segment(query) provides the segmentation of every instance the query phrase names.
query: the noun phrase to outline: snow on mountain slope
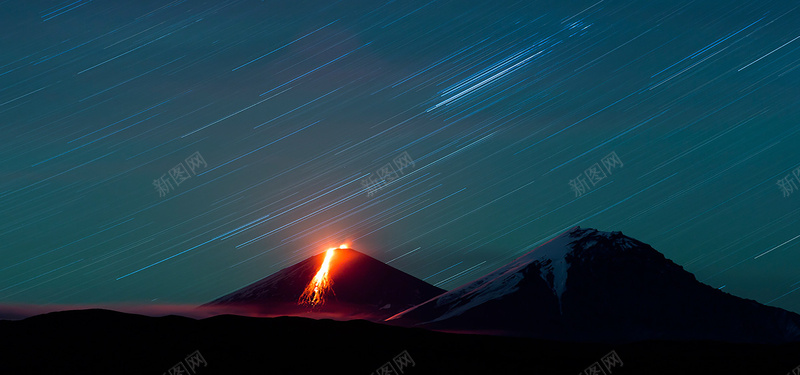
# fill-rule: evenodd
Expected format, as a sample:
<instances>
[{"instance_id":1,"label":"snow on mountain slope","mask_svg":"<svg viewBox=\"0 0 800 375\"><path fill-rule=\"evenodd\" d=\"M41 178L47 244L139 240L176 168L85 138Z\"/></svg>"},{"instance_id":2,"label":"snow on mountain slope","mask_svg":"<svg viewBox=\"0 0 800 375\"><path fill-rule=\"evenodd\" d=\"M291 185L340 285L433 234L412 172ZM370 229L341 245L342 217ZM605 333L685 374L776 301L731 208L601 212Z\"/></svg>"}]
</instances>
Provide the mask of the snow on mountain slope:
<instances>
[{"instance_id":1,"label":"snow on mountain slope","mask_svg":"<svg viewBox=\"0 0 800 375\"><path fill-rule=\"evenodd\" d=\"M433 321L443 320L460 314L472 308L488 301L501 298L505 295L518 291L518 283L524 279L523 270L530 264L535 262L542 265L540 276L560 299L566 287L567 273L569 266L565 256L573 250L568 244L574 240L568 232L556 237L532 251L518 258L507 265L481 278L447 293L436 301L437 307L455 303L455 307ZM464 302L455 302L460 299Z\"/></svg>"},{"instance_id":2,"label":"snow on mountain slope","mask_svg":"<svg viewBox=\"0 0 800 375\"><path fill-rule=\"evenodd\" d=\"M574 227L500 268L474 281L397 314L387 319L391 324L413 325L436 329L489 332L561 340L613 342L655 339L708 340L773 343L800 340L800 315L734 296L698 282L695 277L648 245L617 232L603 232L588 228Z\"/></svg>"}]
</instances>

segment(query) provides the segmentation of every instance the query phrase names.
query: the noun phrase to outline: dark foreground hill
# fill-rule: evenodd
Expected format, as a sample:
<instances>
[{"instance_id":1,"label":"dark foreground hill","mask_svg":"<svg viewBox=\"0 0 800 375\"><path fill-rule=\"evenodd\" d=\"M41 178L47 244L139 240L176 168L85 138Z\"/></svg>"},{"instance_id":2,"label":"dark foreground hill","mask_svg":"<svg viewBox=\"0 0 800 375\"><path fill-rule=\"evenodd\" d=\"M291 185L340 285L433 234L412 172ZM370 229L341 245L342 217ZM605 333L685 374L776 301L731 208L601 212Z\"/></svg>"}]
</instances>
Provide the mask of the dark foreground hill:
<instances>
[{"instance_id":1,"label":"dark foreground hill","mask_svg":"<svg viewBox=\"0 0 800 375\"><path fill-rule=\"evenodd\" d=\"M0 374L171 374L170 369L180 363L188 371L184 374L370 374L405 351L403 374L523 374L534 375L579 374L613 350L622 362L606 373L617 375L714 374L783 375L800 364L800 344L769 345L704 342L649 342L620 345L563 343L520 338L456 334L382 325L362 320L350 321L316 320L296 317L254 318L227 315L198 320L174 316L156 318L104 310L81 310L45 314L18 321L0 321ZM186 358L193 353L200 353L204 363L195 356L193 363Z\"/></svg>"}]
</instances>

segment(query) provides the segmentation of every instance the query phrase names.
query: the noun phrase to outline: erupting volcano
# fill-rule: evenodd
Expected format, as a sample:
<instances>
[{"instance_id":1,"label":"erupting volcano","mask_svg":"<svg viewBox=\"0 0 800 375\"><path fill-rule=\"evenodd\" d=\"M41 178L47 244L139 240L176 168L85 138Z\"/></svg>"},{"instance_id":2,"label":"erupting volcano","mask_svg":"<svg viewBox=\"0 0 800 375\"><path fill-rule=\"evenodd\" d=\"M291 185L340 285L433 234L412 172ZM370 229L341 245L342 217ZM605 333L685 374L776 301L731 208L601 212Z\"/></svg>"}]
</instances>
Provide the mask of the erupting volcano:
<instances>
[{"instance_id":1,"label":"erupting volcano","mask_svg":"<svg viewBox=\"0 0 800 375\"><path fill-rule=\"evenodd\" d=\"M306 287L300 297L298 303L301 305L307 305L312 307L324 304L325 300L325 294L333 292L331 287L332 282L329 276L330 263L336 249L337 248L329 248L326 253L325 258L319 270ZM347 245L342 244L339 248L342 249L347 249Z\"/></svg>"},{"instance_id":2,"label":"erupting volcano","mask_svg":"<svg viewBox=\"0 0 800 375\"><path fill-rule=\"evenodd\" d=\"M282 316L286 315L343 318L354 318L380 321L445 292L438 288L369 256L352 249L347 245L342 245L337 248L331 248L272 274L250 285L208 303L205 307L222 306L236 306L244 308L259 316Z\"/></svg>"}]
</instances>

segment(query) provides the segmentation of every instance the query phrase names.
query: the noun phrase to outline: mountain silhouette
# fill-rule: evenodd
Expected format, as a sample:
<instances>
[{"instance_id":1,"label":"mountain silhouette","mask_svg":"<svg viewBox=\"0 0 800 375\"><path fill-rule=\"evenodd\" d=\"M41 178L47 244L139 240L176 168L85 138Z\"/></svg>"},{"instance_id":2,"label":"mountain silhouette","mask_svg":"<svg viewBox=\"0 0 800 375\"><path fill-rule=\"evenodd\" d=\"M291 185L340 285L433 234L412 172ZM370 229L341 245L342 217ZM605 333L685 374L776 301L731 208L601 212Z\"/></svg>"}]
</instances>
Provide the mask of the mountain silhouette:
<instances>
[{"instance_id":1,"label":"mountain silhouette","mask_svg":"<svg viewBox=\"0 0 800 375\"><path fill-rule=\"evenodd\" d=\"M223 306L244 307L259 315L269 316L290 315L315 316L335 316L376 320L381 320L445 292L445 290L436 287L369 256L352 249L342 249L336 248L330 262L329 277L332 283L332 292L327 294L324 304L312 307L298 303L301 294L320 268L325 256L324 252L306 259L292 266L283 269L250 285L219 298L202 306L207 307Z\"/></svg>"},{"instance_id":2,"label":"mountain silhouette","mask_svg":"<svg viewBox=\"0 0 800 375\"><path fill-rule=\"evenodd\" d=\"M588 228L574 227L504 266L480 278L391 317L387 320L394 324L444 330L480 332L568 341L627 342L646 340L711 340L741 343L783 343L800 341L800 315L734 296L699 282L695 277L648 245L617 232L603 232Z\"/></svg>"}]
</instances>

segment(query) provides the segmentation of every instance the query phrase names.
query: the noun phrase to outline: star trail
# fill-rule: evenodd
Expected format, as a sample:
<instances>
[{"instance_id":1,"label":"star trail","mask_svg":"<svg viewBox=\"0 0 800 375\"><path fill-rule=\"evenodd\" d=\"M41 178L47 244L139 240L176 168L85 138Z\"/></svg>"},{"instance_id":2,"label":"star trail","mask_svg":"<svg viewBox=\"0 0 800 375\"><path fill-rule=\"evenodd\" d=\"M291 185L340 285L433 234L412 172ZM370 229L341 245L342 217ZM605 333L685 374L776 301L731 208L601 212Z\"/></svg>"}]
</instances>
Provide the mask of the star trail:
<instances>
[{"instance_id":1,"label":"star trail","mask_svg":"<svg viewBox=\"0 0 800 375\"><path fill-rule=\"evenodd\" d=\"M206 303L341 242L441 288L451 289L493 270L573 225L621 232L649 244L708 284L745 298L800 312L800 225L800 7L790 1L580 1L408 2L346 1L329 3L240 0L112 1L36 1L0 0L0 243L0 304Z\"/></svg>"}]
</instances>

